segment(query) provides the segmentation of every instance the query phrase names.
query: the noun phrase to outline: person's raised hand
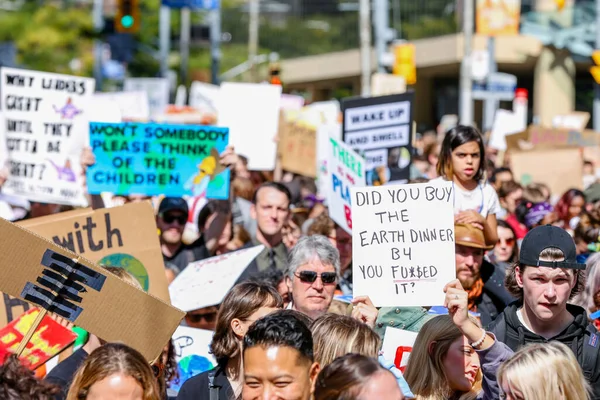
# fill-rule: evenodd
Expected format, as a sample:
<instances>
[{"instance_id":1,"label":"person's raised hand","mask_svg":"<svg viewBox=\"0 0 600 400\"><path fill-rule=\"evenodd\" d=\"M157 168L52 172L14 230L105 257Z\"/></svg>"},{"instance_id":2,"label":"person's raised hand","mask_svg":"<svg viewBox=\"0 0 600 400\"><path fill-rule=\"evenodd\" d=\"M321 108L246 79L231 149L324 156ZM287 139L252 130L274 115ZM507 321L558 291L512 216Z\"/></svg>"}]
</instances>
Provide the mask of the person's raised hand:
<instances>
[{"instance_id":1,"label":"person's raised hand","mask_svg":"<svg viewBox=\"0 0 600 400\"><path fill-rule=\"evenodd\" d=\"M220 163L223 165L228 166L235 165L240 157L235 153L235 150L233 146L227 146L225 150L221 153L220 158Z\"/></svg>"},{"instance_id":2,"label":"person's raised hand","mask_svg":"<svg viewBox=\"0 0 600 400\"><path fill-rule=\"evenodd\" d=\"M474 225L483 229L483 225L485 224L485 220L481 214L474 210L469 210L461 212L455 216L455 224L470 224Z\"/></svg>"},{"instance_id":3,"label":"person's raised hand","mask_svg":"<svg viewBox=\"0 0 600 400\"><path fill-rule=\"evenodd\" d=\"M95 164L96 160L95 156L92 151L93 150L89 147L84 147L81 152L80 157L80 163L84 173L87 168L88 167Z\"/></svg>"},{"instance_id":4,"label":"person's raised hand","mask_svg":"<svg viewBox=\"0 0 600 400\"><path fill-rule=\"evenodd\" d=\"M358 296L353 298L351 302L354 305L351 316L361 322L366 324L372 328L374 328L378 315L378 310L373 304L371 300L368 296Z\"/></svg>"},{"instance_id":5,"label":"person's raised hand","mask_svg":"<svg viewBox=\"0 0 600 400\"><path fill-rule=\"evenodd\" d=\"M449 315L456 326L461 330L467 324L471 323L468 313L468 293L463 289L462 285L458 279L456 279L445 285L444 290L446 294L444 302L444 307L448 308Z\"/></svg>"}]
</instances>

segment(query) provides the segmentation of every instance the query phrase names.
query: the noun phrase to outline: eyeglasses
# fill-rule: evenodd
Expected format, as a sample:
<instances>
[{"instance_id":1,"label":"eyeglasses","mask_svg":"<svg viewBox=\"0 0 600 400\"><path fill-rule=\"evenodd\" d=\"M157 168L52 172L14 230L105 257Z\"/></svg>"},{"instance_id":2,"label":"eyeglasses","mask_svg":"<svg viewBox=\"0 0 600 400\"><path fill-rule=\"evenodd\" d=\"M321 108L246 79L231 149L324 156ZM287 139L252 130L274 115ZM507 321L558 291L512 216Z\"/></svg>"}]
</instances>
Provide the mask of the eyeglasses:
<instances>
[{"instance_id":1,"label":"eyeglasses","mask_svg":"<svg viewBox=\"0 0 600 400\"><path fill-rule=\"evenodd\" d=\"M208 323L211 323L215 321L217 316L217 312L210 312L212 313L200 314L187 314L186 317L187 320L192 323L198 323L202 320L203 320Z\"/></svg>"},{"instance_id":2,"label":"eyeglasses","mask_svg":"<svg viewBox=\"0 0 600 400\"><path fill-rule=\"evenodd\" d=\"M508 246L514 246L515 244L515 238L513 237L514 238L502 239L504 238L499 238L497 242L498 246L499 245L503 242Z\"/></svg>"},{"instance_id":3,"label":"eyeglasses","mask_svg":"<svg viewBox=\"0 0 600 400\"><path fill-rule=\"evenodd\" d=\"M334 272L325 272L319 275L319 274L313 271L302 271L294 275L297 277L304 283L314 283L319 276L324 284L331 284L335 282L337 278L337 274Z\"/></svg>"},{"instance_id":4,"label":"eyeglasses","mask_svg":"<svg viewBox=\"0 0 600 400\"><path fill-rule=\"evenodd\" d=\"M171 224L176 221L177 221L179 225L183 225L186 223L187 217L184 215L176 215L168 214L162 216L163 221L167 224Z\"/></svg>"}]
</instances>

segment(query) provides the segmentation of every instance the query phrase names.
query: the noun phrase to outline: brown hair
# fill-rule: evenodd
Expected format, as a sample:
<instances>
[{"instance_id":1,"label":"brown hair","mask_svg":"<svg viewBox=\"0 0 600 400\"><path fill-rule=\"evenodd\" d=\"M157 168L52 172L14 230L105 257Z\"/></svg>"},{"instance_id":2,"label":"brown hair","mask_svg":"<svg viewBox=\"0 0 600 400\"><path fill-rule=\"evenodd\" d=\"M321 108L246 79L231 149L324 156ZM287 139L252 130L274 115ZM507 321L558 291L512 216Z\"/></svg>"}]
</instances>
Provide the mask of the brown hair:
<instances>
[{"instance_id":1,"label":"brown hair","mask_svg":"<svg viewBox=\"0 0 600 400\"><path fill-rule=\"evenodd\" d=\"M78 400L87 398L90 388L96 383L114 374L122 374L134 378L141 386L143 393L142 400L160 400L162 396L158 390L158 384L150 366L139 352L134 349L123 344L115 343L108 343L93 351L80 367L77 372L70 387L66 400Z\"/></svg>"},{"instance_id":2,"label":"brown hair","mask_svg":"<svg viewBox=\"0 0 600 400\"><path fill-rule=\"evenodd\" d=\"M485 152L482 135L475 127L459 125L452 128L446 132L441 148L436 169L437 175L452 181L454 173L452 163L452 153L457 147L470 142L474 142L478 145L480 161L479 167L473 178L474 181L479 181L484 178L485 173L486 161Z\"/></svg>"},{"instance_id":3,"label":"brown hair","mask_svg":"<svg viewBox=\"0 0 600 400\"><path fill-rule=\"evenodd\" d=\"M377 333L368 326L351 317L342 315L332 314L325 314L315 320L311 328L313 336L314 350L315 360L323 367L331 363L334 359L349 353L356 353L371 357L377 357L381 345L381 341Z\"/></svg>"},{"instance_id":4,"label":"brown hair","mask_svg":"<svg viewBox=\"0 0 600 400\"><path fill-rule=\"evenodd\" d=\"M3 363L0 367L0 398L4 400L52 400L56 394L60 392L60 388L43 381L36 378L33 372L23 365L15 355L10 354L5 358Z\"/></svg>"},{"instance_id":5,"label":"brown hair","mask_svg":"<svg viewBox=\"0 0 600 400\"><path fill-rule=\"evenodd\" d=\"M512 193L520 189L522 189L522 186L518 183L514 181L505 181L507 182L503 182L498 190L498 197L501 198L505 198Z\"/></svg>"},{"instance_id":6,"label":"brown hair","mask_svg":"<svg viewBox=\"0 0 600 400\"><path fill-rule=\"evenodd\" d=\"M239 351L239 340L236 336L231 327L231 323L233 319L246 320L255 312L262 307L267 307L282 308L283 301L277 290L270 285L258 282L244 282L233 287L225 297L219 309L215 331L210 347L211 352L217 360L218 364L224 364L231 358L237 355Z\"/></svg>"},{"instance_id":7,"label":"brown hair","mask_svg":"<svg viewBox=\"0 0 600 400\"><path fill-rule=\"evenodd\" d=\"M531 183L524 188L523 195L523 200L529 202L534 203L538 203L543 202L548 200L542 191L545 189L550 193L549 189L546 185L539 183Z\"/></svg>"},{"instance_id":8,"label":"brown hair","mask_svg":"<svg viewBox=\"0 0 600 400\"><path fill-rule=\"evenodd\" d=\"M363 355L355 354L348 354L338 358L320 371L315 384L314 400L351 400L358 399L363 388L374 375L382 373L391 373L379 364L377 360Z\"/></svg>"},{"instance_id":9,"label":"brown hair","mask_svg":"<svg viewBox=\"0 0 600 400\"><path fill-rule=\"evenodd\" d=\"M537 268L534 266L525 265L519 262L514 262L507 271L507 274L505 280L505 286L509 293L519 300L523 300L523 289L518 284L516 278L516 269L518 266L522 275L526 268ZM572 271L576 280L575 285L571 291L569 299L571 299L585 289L585 271L579 270L573 270L565 269L565 272ZM543 250L539 255L539 259L543 261L560 261L564 260L564 255L563 251L555 247L550 247Z\"/></svg>"},{"instance_id":10,"label":"brown hair","mask_svg":"<svg viewBox=\"0 0 600 400\"><path fill-rule=\"evenodd\" d=\"M307 236L318 235L322 235L326 237L329 237L335 229L335 224L333 220L326 214L328 213L324 213L316 217L308 229Z\"/></svg>"},{"instance_id":11,"label":"brown hair","mask_svg":"<svg viewBox=\"0 0 600 400\"><path fill-rule=\"evenodd\" d=\"M142 286L136 278L131 274L123 268L119 267L101 265L104 269L110 272L122 280L132 285L141 290L143 290Z\"/></svg>"},{"instance_id":12,"label":"brown hair","mask_svg":"<svg viewBox=\"0 0 600 400\"><path fill-rule=\"evenodd\" d=\"M232 186L233 192L235 197L239 197L249 201L253 201L252 200L254 193L254 185L249 178L245 178L235 177L232 182Z\"/></svg>"}]
</instances>

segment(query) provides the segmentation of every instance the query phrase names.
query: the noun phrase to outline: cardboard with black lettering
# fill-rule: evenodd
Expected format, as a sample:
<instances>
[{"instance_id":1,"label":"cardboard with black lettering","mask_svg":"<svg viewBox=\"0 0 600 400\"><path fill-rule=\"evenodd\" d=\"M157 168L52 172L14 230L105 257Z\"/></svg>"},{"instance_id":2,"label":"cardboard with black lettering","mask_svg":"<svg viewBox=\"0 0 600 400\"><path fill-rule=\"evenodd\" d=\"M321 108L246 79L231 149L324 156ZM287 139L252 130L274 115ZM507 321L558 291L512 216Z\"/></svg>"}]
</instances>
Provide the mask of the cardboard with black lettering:
<instances>
[{"instance_id":1,"label":"cardboard with black lettering","mask_svg":"<svg viewBox=\"0 0 600 400\"><path fill-rule=\"evenodd\" d=\"M149 361L154 360L159 355L184 316L184 312L116 277L82 256L61 247L51 241L0 218L0 272L0 290L4 293L28 301L68 320L108 342L122 342L136 349Z\"/></svg>"},{"instance_id":2,"label":"cardboard with black lettering","mask_svg":"<svg viewBox=\"0 0 600 400\"><path fill-rule=\"evenodd\" d=\"M360 97L343 99L341 103L343 118L343 141L365 158L366 169L370 170L381 167L385 169L385 183L401 182L405 183L410 178L410 170L412 150L412 127L414 111L414 92L376 97L364 98Z\"/></svg>"},{"instance_id":3,"label":"cardboard with black lettering","mask_svg":"<svg viewBox=\"0 0 600 400\"><path fill-rule=\"evenodd\" d=\"M97 210L87 209L65 212L49 216L22 221L19 225L55 243L79 254L98 264L124 268L137 279L142 289L170 304L168 288L165 275L163 259L157 234L153 209L149 202L129 204L114 208ZM0 326L5 325L27 310L27 306L17 299L2 297L0 301Z\"/></svg>"}]
</instances>

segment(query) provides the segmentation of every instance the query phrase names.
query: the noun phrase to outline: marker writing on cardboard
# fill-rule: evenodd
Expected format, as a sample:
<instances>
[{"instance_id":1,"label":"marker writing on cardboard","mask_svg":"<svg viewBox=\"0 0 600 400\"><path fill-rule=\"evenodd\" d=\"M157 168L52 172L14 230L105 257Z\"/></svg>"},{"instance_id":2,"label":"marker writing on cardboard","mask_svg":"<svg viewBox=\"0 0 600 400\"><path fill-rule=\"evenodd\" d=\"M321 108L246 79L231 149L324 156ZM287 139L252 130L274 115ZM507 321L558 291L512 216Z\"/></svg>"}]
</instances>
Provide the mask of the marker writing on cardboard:
<instances>
[{"instance_id":1,"label":"marker writing on cardboard","mask_svg":"<svg viewBox=\"0 0 600 400\"><path fill-rule=\"evenodd\" d=\"M110 213L104 213L105 232L101 232L103 238L96 242L94 234L97 224L93 221L93 217L86 217L86 223L81 226L79 222L75 222L73 226L76 231L70 232L65 237L53 236L53 241L57 244L79 254L85 253L87 248L90 251L95 252L103 250L105 247L109 249L115 246L122 247L123 243L121 232L118 228L112 228ZM84 238L83 231L87 232L85 236L87 240L84 243ZM77 245L77 250L74 246Z\"/></svg>"}]
</instances>

